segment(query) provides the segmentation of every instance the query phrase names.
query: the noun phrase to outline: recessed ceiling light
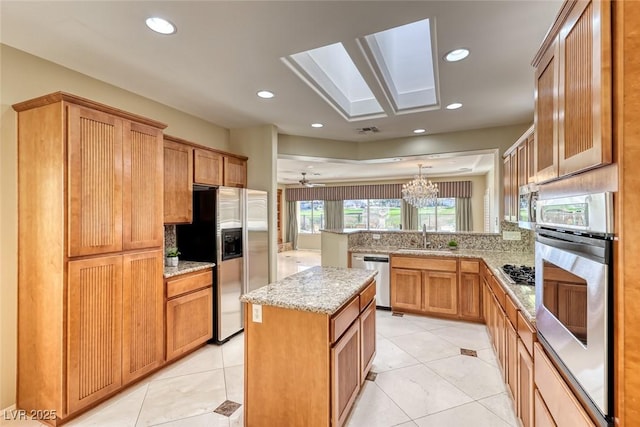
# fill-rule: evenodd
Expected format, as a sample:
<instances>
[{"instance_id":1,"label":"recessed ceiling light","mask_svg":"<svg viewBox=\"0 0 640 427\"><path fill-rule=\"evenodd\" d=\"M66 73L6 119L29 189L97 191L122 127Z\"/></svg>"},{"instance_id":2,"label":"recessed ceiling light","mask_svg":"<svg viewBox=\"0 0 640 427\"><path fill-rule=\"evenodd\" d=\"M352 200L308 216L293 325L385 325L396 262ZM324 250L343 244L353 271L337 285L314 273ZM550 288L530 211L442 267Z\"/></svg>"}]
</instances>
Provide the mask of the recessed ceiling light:
<instances>
[{"instance_id":1,"label":"recessed ceiling light","mask_svg":"<svg viewBox=\"0 0 640 427\"><path fill-rule=\"evenodd\" d=\"M146 20L146 25L152 30L156 32L165 35L175 34L176 30L176 26L169 21L165 19L158 17L151 17Z\"/></svg>"},{"instance_id":2,"label":"recessed ceiling light","mask_svg":"<svg viewBox=\"0 0 640 427\"><path fill-rule=\"evenodd\" d=\"M274 97L275 96L274 93L267 90L261 90L257 92L257 96L264 99L269 99Z\"/></svg>"},{"instance_id":3,"label":"recessed ceiling light","mask_svg":"<svg viewBox=\"0 0 640 427\"><path fill-rule=\"evenodd\" d=\"M314 123L310 125L312 126L310 127L317 128L322 128L324 125L321 123Z\"/></svg>"},{"instance_id":4,"label":"recessed ceiling light","mask_svg":"<svg viewBox=\"0 0 640 427\"><path fill-rule=\"evenodd\" d=\"M452 103L446 106L447 109L452 110L458 109L462 107L462 103L455 102L457 103Z\"/></svg>"},{"instance_id":5,"label":"recessed ceiling light","mask_svg":"<svg viewBox=\"0 0 640 427\"><path fill-rule=\"evenodd\" d=\"M454 62L459 61L467 57L470 53L468 49L462 48L458 48L460 49L456 49L449 52L445 55L445 60L449 62Z\"/></svg>"},{"instance_id":6,"label":"recessed ceiling light","mask_svg":"<svg viewBox=\"0 0 640 427\"><path fill-rule=\"evenodd\" d=\"M413 133L418 134L425 133L426 131L425 129L419 128L420 129L415 129L414 128Z\"/></svg>"}]
</instances>

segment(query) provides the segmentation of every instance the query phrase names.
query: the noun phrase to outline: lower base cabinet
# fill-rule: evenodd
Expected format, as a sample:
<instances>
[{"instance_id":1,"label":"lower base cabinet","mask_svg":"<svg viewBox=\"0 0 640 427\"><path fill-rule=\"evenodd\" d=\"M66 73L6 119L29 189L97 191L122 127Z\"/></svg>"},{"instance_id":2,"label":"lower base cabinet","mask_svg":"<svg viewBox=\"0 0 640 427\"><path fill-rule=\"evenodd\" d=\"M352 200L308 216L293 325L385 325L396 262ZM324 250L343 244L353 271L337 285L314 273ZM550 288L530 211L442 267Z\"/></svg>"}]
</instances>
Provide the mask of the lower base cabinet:
<instances>
[{"instance_id":1,"label":"lower base cabinet","mask_svg":"<svg viewBox=\"0 0 640 427\"><path fill-rule=\"evenodd\" d=\"M360 355L361 351L360 340L361 329L359 321L355 321L352 325L344 334L331 350L332 416L331 414L332 425L342 425L346 419L360 389Z\"/></svg>"},{"instance_id":2,"label":"lower base cabinet","mask_svg":"<svg viewBox=\"0 0 640 427\"><path fill-rule=\"evenodd\" d=\"M211 268L203 271L178 276L166 280L166 292L168 298L166 302L166 361L171 360L209 340L213 335L213 293L212 282L213 278Z\"/></svg>"},{"instance_id":3,"label":"lower base cabinet","mask_svg":"<svg viewBox=\"0 0 640 427\"><path fill-rule=\"evenodd\" d=\"M516 406L517 414L521 421L524 427L534 427L534 416L535 412L534 407L534 361L527 349L522 340L518 339L517 346L517 394L518 398L516 402Z\"/></svg>"}]
</instances>

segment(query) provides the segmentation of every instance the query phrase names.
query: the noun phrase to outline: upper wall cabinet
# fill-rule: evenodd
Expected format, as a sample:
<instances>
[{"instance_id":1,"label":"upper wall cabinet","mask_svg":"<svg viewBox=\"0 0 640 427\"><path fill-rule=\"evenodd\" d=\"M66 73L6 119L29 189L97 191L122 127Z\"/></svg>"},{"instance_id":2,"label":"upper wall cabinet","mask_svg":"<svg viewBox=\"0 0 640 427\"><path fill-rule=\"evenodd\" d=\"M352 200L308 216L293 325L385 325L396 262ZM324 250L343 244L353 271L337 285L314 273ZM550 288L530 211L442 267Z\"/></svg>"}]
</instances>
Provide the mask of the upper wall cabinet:
<instances>
[{"instance_id":1,"label":"upper wall cabinet","mask_svg":"<svg viewBox=\"0 0 640 427\"><path fill-rule=\"evenodd\" d=\"M223 167L224 161L222 155L216 152L198 148L194 148L194 183L199 184L216 186L223 185Z\"/></svg>"},{"instance_id":2,"label":"upper wall cabinet","mask_svg":"<svg viewBox=\"0 0 640 427\"><path fill-rule=\"evenodd\" d=\"M504 197L504 217L505 221L514 222L518 222L519 196L519 188L535 180L534 165L534 141L533 137L534 129L532 125L505 153L503 161Z\"/></svg>"},{"instance_id":3,"label":"upper wall cabinet","mask_svg":"<svg viewBox=\"0 0 640 427\"><path fill-rule=\"evenodd\" d=\"M537 182L544 182L612 162L611 116L611 1L568 1L564 5L555 23L532 64L536 67L535 145L534 160Z\"/></svg>"},{"instance_id":4,"label":"upper wall cabinet","mask_svg":"<svg viewBox=\"0 0 640 427\"><path fill-rule=\"evenodd\" d=\"M174 142L171 137L165 136L164 147L164 223L192 223L192 211L193 149L192 147L178 142Z\"/></svg>"},{"instance_id":5,"label":"upper wall cabinet","mask_svg":"<svg viewBox=\"0 0 640 427\"><path fill-rule=\"evenodd\" d=\"M224 158L224 186L233 187L245 188L247 183L247 164L246 159L226 156Z\"/></svg>"}]
</instances>

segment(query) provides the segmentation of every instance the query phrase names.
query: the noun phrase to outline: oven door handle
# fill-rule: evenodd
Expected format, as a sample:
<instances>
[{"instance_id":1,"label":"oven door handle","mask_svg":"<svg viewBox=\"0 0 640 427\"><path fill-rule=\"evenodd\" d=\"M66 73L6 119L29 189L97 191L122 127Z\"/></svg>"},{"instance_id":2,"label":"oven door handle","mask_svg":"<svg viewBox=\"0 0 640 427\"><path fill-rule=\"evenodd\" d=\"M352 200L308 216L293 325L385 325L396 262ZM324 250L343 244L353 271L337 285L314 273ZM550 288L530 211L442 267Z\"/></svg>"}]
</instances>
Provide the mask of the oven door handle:
<instances>
[{"instance_id":1,"label":"oven door handle","mask_svg":"<svg viewBox=\"0 0 640 427\"><path fill-rule=\"evenodd\" d=\"M606 262L607 250L606 241L594 240L592 244L580 242L572 242L551 237L538 233L536 237L537 241L548 246L573 252L593 259L603 264Z\"/></svg>"}]
</instances>

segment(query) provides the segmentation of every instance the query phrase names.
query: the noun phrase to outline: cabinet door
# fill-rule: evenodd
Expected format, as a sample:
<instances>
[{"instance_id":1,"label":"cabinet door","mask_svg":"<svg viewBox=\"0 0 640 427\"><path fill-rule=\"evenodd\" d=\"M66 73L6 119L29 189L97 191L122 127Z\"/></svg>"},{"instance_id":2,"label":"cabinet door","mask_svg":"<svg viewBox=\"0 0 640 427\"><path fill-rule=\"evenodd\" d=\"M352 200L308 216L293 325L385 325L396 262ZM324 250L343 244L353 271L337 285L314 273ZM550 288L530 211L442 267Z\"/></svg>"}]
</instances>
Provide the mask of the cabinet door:
<instances>
[{"instance_id":1,"label":"cabinet door","mask_svg":"<svg viewBox=\"0 0 640 427\"><path fill-rule=\"evenodd\" d=\"M124 122L123 158L124 169L123 218L123 246L125 250L150 248L162 246L163 240L163 149L162 130L136 123Z\"/></svg>"},{"instance_id":2,"label":"cabinet door","mask_svg":"<svg viewBox=\"0 0 640 427\"><path fill-rule=\"evenodd\" d=\"M122 152L123 124L122 120L108 114L73 105L68 105L68 187L69 207L68 211L69 243L68 253L70 257L122 251L122 180L123 176L122 163Z\"/></svg>"},{"instance_id":3,"label":"cabinet door","mask_svg":"<svg viewBox=\"0 0 640 427\"><path fill-rule=\"evenodd\" d=\"M482 318L481 290L480 281L480 276L477 274L465 273L461 273L460 288L460 317L478 320Z\"/></svg>"},{"instance_id":4,"label":"cabinet door","mask_svg":"<svg viewBox=\"0 0 640 427\"><path fill-rule=\"evenodd\" d=\"M245 188L247 183L247 167L246 160L240 159L239 158L224 156L224 186Z\"/></svg>"},{"instance_id":5,"label":"cabinet door","mask_svg":"<svg viewBox=\"0 0 640 427\"><path fill-rule=\"evenodd\" d=\"M609 1L587 1L577 3L571 11L560 31L559 39L561 59L561 71L559 75L559 175L563 176L600 165L611 163L612 158L611 125L611 5Z\"/></svg>"},{"instance_id":6,"label":"cabinet door","mask_svg":"<svg viewBox=\"0 0 640 427\"><path fill-rule=\"evenodd\" d=\"M506 361L505 340L506 316L495 296L491 297L493 302L492 309L493 311L492 316L494 323L493 327L494 331L493 336L493 343L496 354L498 358L500 368L504 376L506 373Z\"/></svg>"},{"instance_id":7,"label":"cabinet door","mask_svg":"<svg viewBox=\"0 0 640 427\"><path fill-rule=\"evenodd\" d=\"M511 221L512 209L512 200L511 202L512 194L511 167L511 159L509 154L503 160L503 197L504 219L506 221Z\"/></svg>"},{"instance_id":8,"label":"cabinet door","mask_svg":"<svg viewBox=\"0 0 640 427\"><path fill-rule=\"evenodd\" d=\"M557 120L558 104L558 90L557 86L558 80L558 43L556 38L545 53L535 72L535 99L534 122L535 126L534 159L534 164L536 179L538 183L558 177L558 124Z\"/></svg>"},{"instance_id":9,"label":"cabinet door","mask_svg":"<svg viewBox=\"0 0 640 427\"><path fill-rule=\"evenodd\" d=\"M535 427L556 427L555 423L539 392L535 389L534 403L535 423Z\"/></svg>"},{"instance_id":10,"label":"cabinet door","mask_svg":"<svg viewBox=\"0 0 640 427\"><path fill-rule=\"evenodd\" d=\"M361 384L364 383L366 376L372 365L376 352L376 311L375 298L360 315L361 345L361 360L360 364L361 368Z\"/></svg>"},{"instance_id":11,"label":"cabinet door","mask_svg":"<svg viewBox=\"0 0 640 427\"><path fill-rule=\"evenodd\" d=\"M518 357L518 345L517 347L518 338L516 330L508 319L505 322L506 329L505 330L505 346L506 366L505 379L515 403L518 401L517 373Z\"/></svg>"},{"instance_id":12,"label":"cabinet door","mask_svg":"<svg viewBox=\"0 0 640 427\"><path fill-rule=\"evenodd\" d=\"M210 339L213 335L213 292L211 287L166 301L166 359L170 360L191 349L196 347Z\"/></svg>"},{"instance_id":13,"label":"cabinet door","mask_svg":"<svg viewBox=\"0 0 640 427\"><path fill-rule=\"evenodd\" d=\"M122 348L122 367L123 383L127 383L161 365L164 359L164 290L162 277L163 271L163 254L161 250L132 254L123 255L123 325Z\"/></svg>"},{"instance_id":14,"label":"cabinet door","mask_svg":"<svg viewBox=\"0 0 640 427\"><path fill-rule=\"evenodd\" d=\"M391 274L391 303L393 310L397 309L422 310L422 273L418 270L414 270L393 268Z\"/></svg>"},{"instance_id":15,"label":"cabinet door","mask_svg":"<svg viewBox=\"0 0 640 427\"><path fill-rule=\"evenodd\" d=\"M192 181L193 183L193 148L186 145L165 140L164 145L164 223L191 223L193 216Z\"/></svg>"},{"instance_id":16,"label":"cabinet door","mask_svg":"<svg viewBox=\"0 0 640 427\"><path fill-rule=\"evenodd\" d=\"M122 315L122 256L109 256L68 262L67 348L67 374L68 408L69 412L74 412L119 389L122 383L121 367Z\"/></svg>"},{"instance_id":17,"label":"cabinet door","mask_svg":"<svg viewBox=\"0 0 640 427\"><path fill-rule=\"evenodd\" d=\"M456 315L457 313L457 274L452 272L447 272L425 271L422 278L423 284L423 294L424 308L427 312Z\"/></svg>"},{"instance_id":18,"label":"cabinet door","mask_svg":"<svg viewBox=\"0 0 640 427\"><path fill-rule=\"evenodd\" d=\"M527 161L527 183L536 183L536 175L534 162L535 150L535 143L534 134L532 133L527 139L526 143Z\"/></svg>"},{"instance_id":19,"label":"cabinet door","mask_svg":"<svg viewBox=\"0 0 640 427\"><path fill-rule=\"evenodd\" d=\"M528 352L526 347L522 341L517 339L517 355L518 359L517 366L517 390L518 388L516 404L517 415L521 420L524 427L534 427L534 364L533 359Z\"/></svg>"},{"instance_id":20,"label":"cabinet door","mask_svg":"<svg viewBox=\"0 0 640 427\"><path fill-rule=\"evenodd\" d=\"M332 391L331 396L332 426L341 426L345 421L360 389L360 326L358 321L355 321L331 350L331 383Z\"/></svg>"},{"instance_id":21,"label":"cabinet door","mask_svg":"<svg viewBox=\"0 0 640 427\"><path fill-rule=\"evenodd\" d=\"M194 151L194 183L199 184L219 186L219 185L223 185L223 157L221 154L211 151L195 148Z\"/></svg>"},{"instance_id":22,"label":"cabinet door","mask_svg":"<svg viewBox=\"0 0 640 427\"><path fill-rule=\"evenodd\" d=\"M510 221L513 222L517 222L518 218L519 202L519 177L518 179L520 173L519 168L519 150L517 149L512 152L510 156L510 160L511 166L510 165L511 195L510 199L511 205L510 210L511 214Z\"/></svg>"}]
</instances>

